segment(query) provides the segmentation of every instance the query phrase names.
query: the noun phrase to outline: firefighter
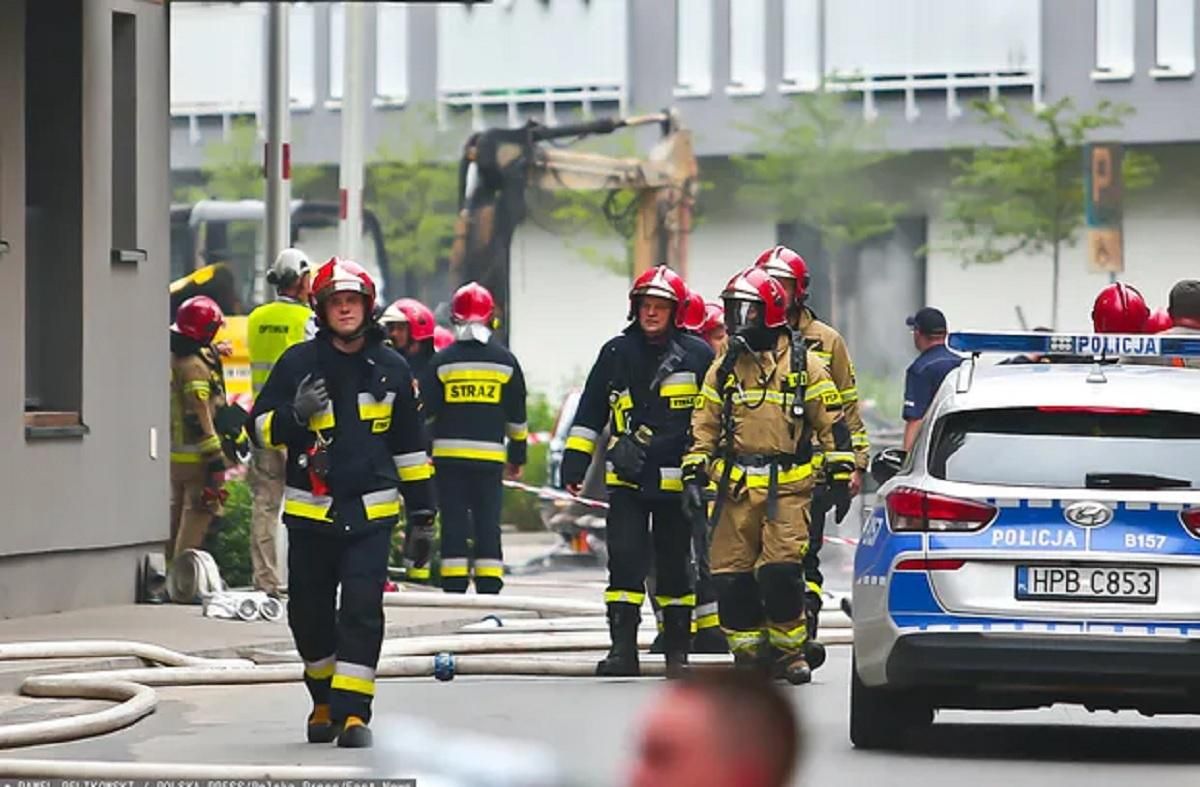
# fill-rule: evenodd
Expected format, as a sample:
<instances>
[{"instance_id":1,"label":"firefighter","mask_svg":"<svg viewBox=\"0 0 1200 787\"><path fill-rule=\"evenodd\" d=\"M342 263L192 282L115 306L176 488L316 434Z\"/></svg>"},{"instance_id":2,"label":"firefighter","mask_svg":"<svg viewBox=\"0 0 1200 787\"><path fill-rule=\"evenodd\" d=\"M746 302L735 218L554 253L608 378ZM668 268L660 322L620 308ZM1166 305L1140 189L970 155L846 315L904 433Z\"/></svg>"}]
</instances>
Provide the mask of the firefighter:
<instances>
[{"instance_id":1,"label":"firefighter","mask_svg":"<svg viewBox=\"0 0 1200 787\"><path fill-rule=\"evenodd\" d=\"M819 614L823 604L823 574L820 568L820 554L824 541L824 530L828 512L834 509L836 522L841 523L848 512L851 499L861 492L862 474L869 464L869 440L859 409L855 369L845 341L838 331L818 318L807 304L810 278L806 263L798 253L786 246L776 246L761 253L755 262L782 285L788 304L788 325L794 336L802 339L808 354L824 364L839 392L845 423L851 434L854 462L847 484L839 483L848 479L833 479L823 468L823 454L818 450L814 452L814 467L817 471L811 506L810 545L804 561L810 638L817 639Z\"/></svg>"},{"instance_id":2,"label":"firefighter","mask_svg":"<svg viewBox=\"0 0 1200 787\"><path fill-rule=\"evenodd\" d=\"M216 334L224 323L224 316L218 304L207 296L199 295L185 300L178 308L175 321L170 327L171 373L171 516L167 554L170 560L186 550L201 548L213 519L222 513L224 475L226 466L221 437L216 426L217 413L225 404L224 380L219 356L212 344Z\"/></svg>"},{"instance_id":3,"label":"firefighter","mask_svg":"<svg viewBox=\"0 0 1200 787\"><path fill-rule=\"evenodd\" d=\"M709 302L706 306L705 320L700 332L702 337L708 342L715 354L719 354L724 350L727 343L727 331L724 321L724 309L720 304Z\"/></svg>"},{"instance_id":4,"label":"firefighter","mask_svg":"<svg viewBox=\"0 0 1200 787\"><path fill-rule=\"evenodd\" d=\"M603 346L585 384L564 452L560 476L569 492L578 494L600 434L611 424L605 476L609 497L606 531L609 581L605 596L611 640L610 652L597 666L598 676L637 676L640 672L637 648L637 633L645 592L649 541L653 539L658 601L664 612L663 642L669 675L677 675L686 667L694 600L689 573L690 526L678 502L682 487L680 464L699 384L714 355L702 340L675 329L676 312L686 297L686 287L678 275L666 267L654 267L637 277L629 294L629 326Z\"/></svg>"},{"instance_id":5,"label":"firefighter","mask_svg":"<svg viewBox=\"0 0 1200 787\"><path fill-rule=\"evenodd\" d=\"M809 640L802 561L809 547L808 525L814 478L814 436L824 452L826 470L835 486L847 487L854 462L850 434L841 413L841 398L823 363L793 339L786 322L787 296L781 284L759 268L751 267L731 278L723 294L730 346L709 369L692 422L693 444L683 463L683 506L690 516L704 510L703 491L711 479L717 480L717 498L711 514L711 568L718 595L720 621L739 666L760 669L769 665L774 673L797 685L812 679L807 654Z\"/></svg>"},{"instance_id":6,"label":"firefighter","mask_svg":"<svg viewBox=\"0 0 1200 787\"><path fill-rule=\"evenodd\" d=\"M434 343L435 319L432 311L421 302L411 298L401 298L394 302L383 312L380 321L388 335L388 342L408 360L414 378L418 379L435 352Z\"/></svg>"},{"instance_id":7,"label":"firefighter","mask_svg":"<svg viewBox=\"0 0 1200 787\"><path fill-rule=\"evenodd\" d=\"M412 558L420 566L427 561L433 533L430 480L419 402L407 363L383 344L382 330L368 319L375 301L375 285L360 265L333 257L314 274L311 299L319 328L315 338L288 348L276 363L253 407L254 430L259 446L287 448L283 519L288 528L289 624L304 665L304 677L314 705L307 721L307 740L355 748L371 746L369 723L384 623L382 602L392 530L399 516L401 492L415 537L405 544Z\"/></svg>"},{"instance_id":8,"label":"firefighter","mask_svg":"<svg viewBox=\"0 0 1200 787\"><path fill-rule=\"evenodd\" d=\"M288 347L314 337L316 329L315 321L308 303L311 283L311 263L303 251L289 247L279 254L266 280L276 289L276 300L256 307L247 318L247 340L253 396L258 396L274 364ZM278 597L282 587L277 555L278 526L284 483L285 456L283 451L271 448L254 448L247 476L253 497L250 548L254 588Z\"/></svg>"},{"instance_id":9,"label":"firefighter","mask_svg":"<svg viewBox=\"0 0 1200 787\"><path fill-rule=\"evenodd\" d=\"M1142 294L1131 285L1116 281L1102 289L1094 301L1092 313L1094 333L1138 334L1146 332L1146 324L1150 316L1150 310Z\"/></svg>"},{"instance_id":10,"label":"firefighter","mask_svg":"<svg viewBox=\"0 0 1200 787\"><path fill-rule=\"evenodd\" d=\"M431 435L442 527L440 572L444 592L465 593L473 576L476 593L497 594L503 587L503 570L500 525L503 478L518 479L526 459L528 432L526 421L526 387L520 364L509 350L490 340L495 301L488 290L473 281L459 288L452 297L451 310L457 341L435 355L425 370L420 383ZM473 541L473 556L468 541Z\"/></svg>"}]
</instances>

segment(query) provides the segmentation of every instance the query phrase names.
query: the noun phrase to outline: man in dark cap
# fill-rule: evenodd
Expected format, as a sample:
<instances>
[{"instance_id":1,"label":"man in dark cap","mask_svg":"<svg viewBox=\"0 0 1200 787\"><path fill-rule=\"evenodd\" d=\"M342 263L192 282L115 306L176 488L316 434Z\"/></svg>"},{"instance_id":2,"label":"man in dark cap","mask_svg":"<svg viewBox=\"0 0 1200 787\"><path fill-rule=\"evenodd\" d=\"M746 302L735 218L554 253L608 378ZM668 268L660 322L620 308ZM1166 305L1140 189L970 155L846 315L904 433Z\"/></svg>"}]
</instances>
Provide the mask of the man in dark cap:
<instances>
[{"instance_id":1,"label":"man in dark cap","mask_svg":"<svg viewBox=\"0 0 1200 787\"><path fill-rule=\"evenodd\" d=\"M1159 334L1163 336L1193 336L1200 335L1200 280L1185 280L1176 283L1169 293L1168 311L1174 326ZM1200 358L1162 358L1162 364L1190 368L1200 368Z\"/></svg>"},{"instance_id":2,"label":"man in dark cap","mask_svg":"<svg viewBox=\"0 0 1200 787\"><path fill-rule=\"evenodd\" d=\"M920 354L910 365L906 371L903 417L906 423L905 427L903 447L906 451L911 450L917 434L934 396L945 377L958 366L962 358L945 346L947 334L947 323L944 314L936 308L924 307L908 318L906 323L912 331L914 344Z\"/></svg>"}]
</instances>

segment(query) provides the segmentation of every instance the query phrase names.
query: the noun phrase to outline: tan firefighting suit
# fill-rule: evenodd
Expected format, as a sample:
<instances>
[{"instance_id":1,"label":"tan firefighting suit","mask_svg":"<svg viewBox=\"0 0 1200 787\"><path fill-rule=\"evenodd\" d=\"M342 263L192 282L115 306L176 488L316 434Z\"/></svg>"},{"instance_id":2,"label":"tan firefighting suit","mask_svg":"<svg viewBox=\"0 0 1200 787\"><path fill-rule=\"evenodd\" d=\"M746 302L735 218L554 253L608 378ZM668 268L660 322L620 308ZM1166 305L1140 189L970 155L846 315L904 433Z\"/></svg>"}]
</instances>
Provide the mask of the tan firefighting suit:
<instances>
[{"instance_id":1,"label":"tan firefighting suit","mask_svg":"<svg viewBox=\"0 0 1200 787\"><path fill-rule=\"evenodd\" d=\"M767 640L783 658L792 658L803 652L807 639L801 562L808 549L809 508L814 481L811 457L814 434L828 464L853 462L837 389L820 359L808 354L804 373L792 373L791 338L784 332L770 352L745 353L738 358L728 379L717 380L725 355L717 357L707 376L692 420L693 444L684 464L704 463L709 480L717 484L720 512L711 537L711 569L717 585L721 623L735 656L756 658ZM723 445L722 413L724 396L731 397L732 445ZM803 388L803 417L792 412L796 391ZM732 460L727 482L722 484L727 456Z\"/></svg>"},{"instance_id":2,"label":"tan firefighting suit","mask_svg":"<svg viewBox=\"0 0 1200 787\"><path fill-rule=\"evenodd\" d=\"M225 466L220 438L216 431L213 420L216 410L225 405L225 394L219 366L209 347L200 350L211 363L206 363L202 355L171 356L171 515L168 557L173 558L186 549L201 547L213 518L223 513L220 500L212 494L206 495L204 491L217 492L210 482L214 472L222 470Z\"/></svg>"}]
</instances>

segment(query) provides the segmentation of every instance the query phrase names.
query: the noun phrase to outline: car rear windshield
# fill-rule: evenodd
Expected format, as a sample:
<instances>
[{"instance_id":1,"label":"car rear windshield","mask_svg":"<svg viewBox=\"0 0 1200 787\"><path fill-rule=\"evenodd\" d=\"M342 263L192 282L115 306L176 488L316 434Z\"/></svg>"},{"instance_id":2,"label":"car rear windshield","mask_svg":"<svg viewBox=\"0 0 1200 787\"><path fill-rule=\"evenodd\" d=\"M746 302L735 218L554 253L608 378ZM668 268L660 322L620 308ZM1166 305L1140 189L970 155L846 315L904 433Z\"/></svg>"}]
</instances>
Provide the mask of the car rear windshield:
<instances>
[{"instance_id":1,"label":"car rear windshield","mask_svg":"<svg viewBox=\"0 0 1200 787\"><path fill-rule=\"evenodd\" d=\"M941 420L935 430L928 471L939 479L972 483L1041 487L1152 489L1200 487L1200 414L1143 410L1105 410L1070 408L1010 408L953 413Z\"/></svg>"}]
</instances>

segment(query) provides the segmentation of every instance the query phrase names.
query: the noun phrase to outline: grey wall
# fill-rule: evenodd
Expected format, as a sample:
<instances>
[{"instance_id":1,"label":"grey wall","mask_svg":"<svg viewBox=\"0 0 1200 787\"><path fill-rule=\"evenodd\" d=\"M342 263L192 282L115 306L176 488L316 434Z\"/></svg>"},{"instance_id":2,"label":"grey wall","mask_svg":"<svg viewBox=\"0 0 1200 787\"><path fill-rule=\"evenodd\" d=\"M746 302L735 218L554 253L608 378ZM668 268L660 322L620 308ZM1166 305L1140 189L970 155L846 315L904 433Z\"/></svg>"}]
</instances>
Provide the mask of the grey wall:
<instances>
[{"instance_id":1,"label":"grey wall","mask_svg":"<svg viewBox=\"0 0 1200 787\"><path fill-rule=\"evenodd\" d=\"M7 110L0 114L0 235L12 244L12 252L0 258L5 287L0 288L0 340L9 373L0 377L0 499L7 501L0 529L0 616L133 600L136 557L151 544L160 547L167 534L169 437L166 308L168 277L168 146L167 7L135 0L87 0L83 5L82 205L83 419L90 432L83 437L31 440L26 437L23 413L25 330L25 178L49 177L44 173L24 170L24 2L0 3L0 102ZM137 119L137 242L148 254L148 261L126 268L111 264L111 53L113 9L136 14L138 52ZM157 429L156 459L151 459L151 429Z\"/></svg>"}]
</instances>

